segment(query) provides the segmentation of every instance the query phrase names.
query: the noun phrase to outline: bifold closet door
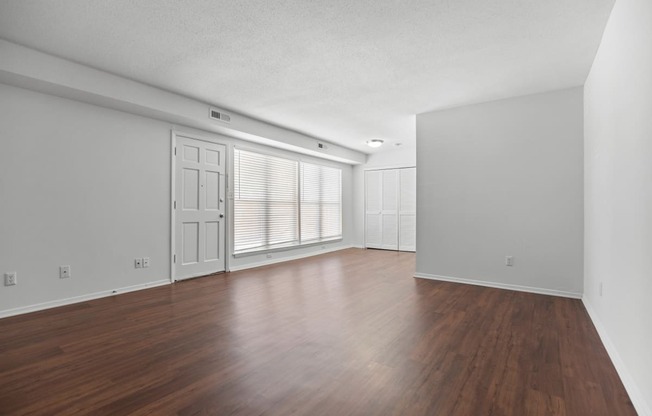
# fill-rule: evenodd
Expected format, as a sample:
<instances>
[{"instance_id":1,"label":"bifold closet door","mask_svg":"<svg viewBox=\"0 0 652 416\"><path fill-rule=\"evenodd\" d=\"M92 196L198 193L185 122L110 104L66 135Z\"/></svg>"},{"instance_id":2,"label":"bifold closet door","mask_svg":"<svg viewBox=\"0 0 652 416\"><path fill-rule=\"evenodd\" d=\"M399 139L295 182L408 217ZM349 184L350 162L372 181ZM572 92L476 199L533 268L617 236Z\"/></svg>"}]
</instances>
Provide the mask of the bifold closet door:
<instances>
[{"instance_id":1,"label":"bifold closet door","mask_svg":"<svg viewBox=\"0 0 652 416\"><path fill-rule=\"evenodd\" d=\"M365 247L372 248L406 251L416 251L416 168L404 168L400 169L373 170L365 172Z\"/></svg>"},{"instance_id":2,"label":"bifold closet door","mask_svg":"<svg viewBox=\"0 0 652 416\"><path fill-rule=\"evenodd\" d=\"M399 200L399 251L416 251L416 168L399 169L399 187L400 191Z\"/></svg>"}]
</instances>

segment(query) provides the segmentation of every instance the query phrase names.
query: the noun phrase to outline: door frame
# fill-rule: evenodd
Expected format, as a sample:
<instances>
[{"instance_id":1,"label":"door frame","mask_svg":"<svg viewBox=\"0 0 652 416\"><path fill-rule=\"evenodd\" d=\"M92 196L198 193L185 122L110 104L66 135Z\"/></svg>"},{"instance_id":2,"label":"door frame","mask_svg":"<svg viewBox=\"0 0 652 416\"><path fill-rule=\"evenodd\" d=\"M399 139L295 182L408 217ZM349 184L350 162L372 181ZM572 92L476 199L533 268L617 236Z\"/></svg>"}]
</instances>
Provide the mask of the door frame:
<instances>
[{"instance_id":1,"label":"door frame","mask_svg":"<svg viewBox=\"0 0 652 416\"><path fill-rule=\"evenodd\" d=\"M194 140L222 145L226 148L225 157L225 201L224 210L225 214L224 229L224 240L222 246L224 250L225 272L229 270L228 244L230 228L230 199L228 198L230 187L229 181L230 177L230 157L229 144L218 139L194 133L189 133L173 129L171 131L170 165L171 169L170 178L170 243L170 282L173 283L177 281L175 278L176 270L176 261L175 257L176 249L176 211L175 207L176 185L176 149L178 136L185 137Z\"/></svg>"}]
</instances>

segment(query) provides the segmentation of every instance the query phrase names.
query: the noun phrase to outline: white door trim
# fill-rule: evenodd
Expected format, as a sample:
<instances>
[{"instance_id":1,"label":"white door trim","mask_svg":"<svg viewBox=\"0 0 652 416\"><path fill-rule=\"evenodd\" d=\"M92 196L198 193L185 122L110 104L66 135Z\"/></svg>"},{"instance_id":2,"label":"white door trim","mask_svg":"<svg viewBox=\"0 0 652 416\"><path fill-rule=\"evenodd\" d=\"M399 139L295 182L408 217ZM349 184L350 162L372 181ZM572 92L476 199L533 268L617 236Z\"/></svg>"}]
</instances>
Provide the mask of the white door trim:
<instances>
[{"instance_id":1,"label":"white door trim","mask_svg":"<svg viewBox=\"0 0 652 416\"><path fill-rule=\"evenodd\" d=\"M225 160L225 182L226 188L224 193L228 196L224 199L229 202L228 193L231 187L230 182L230 154L229 150L230 146L226 143L217 139L192 133L188 133L171 129L170 168L171 166L170 179L171 186L170 189L170 249L170 282L175 283L176 267L175 255L176 251L176 211L175 207L176 187L176 156L175 152L178 136L185 137L195 140L224 145L227 150ZM226 221L224 221L225 231L225 240L229 240L230 216L230 204L226 203L224 207ZM223 244L224 249L225 271L229 271L229 248L228 241L224 241Z\"/></svg>"},{"instance_id":2,"label":"white door trim","mask_svg":"<svg viewBox=\"0 0 652 416\"><path fill-rule=\"evenodd\" d=\"M170 200L170 255L170 282L173 283L175 274L175 253L176 235L175 224L176 216L174 203L176 194L176 139L176 133L172 128L171 133L171 141L170 156L171 160L170 181L171 185Z\"/></svg>"}]
</instances>

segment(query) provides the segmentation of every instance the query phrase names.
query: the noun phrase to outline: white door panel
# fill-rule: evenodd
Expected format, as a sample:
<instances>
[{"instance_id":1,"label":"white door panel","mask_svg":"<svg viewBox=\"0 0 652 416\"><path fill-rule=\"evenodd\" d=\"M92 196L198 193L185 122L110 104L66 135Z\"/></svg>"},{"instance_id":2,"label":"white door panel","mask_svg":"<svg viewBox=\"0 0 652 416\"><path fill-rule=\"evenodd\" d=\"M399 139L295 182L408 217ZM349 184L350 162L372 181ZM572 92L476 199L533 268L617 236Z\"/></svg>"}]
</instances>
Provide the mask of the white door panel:
<instances>
[{"instance_id":1,"label":"white door panel","mask_svg":"<svg viewBox=\"0 0 652 416\"><path fill-rule=\"evenodd\" d=\"M399 251L416 251L416 215L412 214L400 214L399 221Z\"/></svg>"},{"instance_id":2,"label":"white door panel","mask_svg":"<svg viewBox=\"0 0 652 416\"><path fill-rule=\"evenodd\" d=\"M182 247L181 264L183 265L196 264L199 259L199 223L195 222L184 222L182 226Z\"/></svg>"},{"instance_id":3,"label":"white door panel","mask_svg":"<svg viewBox=\"0 0 652 416\"><path fill-rule=\"evenodd\" d=\"M376 211L380 212L382 209L382 175L380 171L367 171L366 174L366 211Z\"/></svg>"},{"instance_id":4,"label":"white door panel","mask_svg":"<svg viewBox=\"0 0 652 416\"><path fill-rule=\"evenodd\" d=\"M386 213L384 212L382 215L382 243L381 248L391 250L398 250L398 224L396 212Z\"/></svg>"},{"instance_id":5,"label":"white door panel","mask_svg":"<svg viewBox=\"0 0 652 416\"><path fill-rule=\"evenodd\" d=\"M366 243L366 247L373 248L381 248L382 244L382 219L380 214L366 214L366 234L365 239Z\"/></svg>"},{"instance_id":6,"label":"white door panel","mask_svg":"<svg viewBox=\"0 0 652 416\"><path fill-rule=\"evenodd\" d=\"M399 235L399 250L404 251L416 251L416 168L409 168L405 169L401 169L399 173L400 178L399 181Z\"/></svg>"},{"instance_id":7,"label":"white door panel","mask_svg":"<svg viewBox=\"0 0 652 416\"><path fill-rule=\"evenodd\" d=\"M365 174L365 246L369 248L382 248L382 172L378 171L367 171Z\"/></svg>"},{"instance_id":8,"label":"white door panel","mask_svg":"<svg viewBox=\"0 0 652 416\"><path fill-rule=\"evenodd\" d=\"M219 238L221 233L220 232L220 224L217 220L212 222L205 222L205 234L206 238L205 255L205 261L219 261L221 257L220 252L221 246Z\"/></svg>"},{"instance_id":9,"label":"white door panel","mask_svg":"<svg viewBox=\"0 0 652 416\"><path fill-rule=\"evenodd\" d=\"M399 183L398 169L381 170L382 174L382 249L398 250L398 227Z\"/></svg>"},{"instance_id":10,"label":"white door panel","mask_svg":"<svg viewBox=\"0 0 652 416\"><path fill-rule=\"evenodd\" d=\"M194 139L176 135L175 178L176 193L175 198L175 244L174 253L176 258L174 279L177 280L209 274L225 270L225 235L224 226L226 222L225 213L225 173L226 149L224 145Z\"/></svg>"},{"instance_id":11,"label":"white door panel","mask_svg":"<svg viewBox=\"0 0 652 416\"><path fill-rule=\"evenodd\" d=\"M400 206L399 210L402 212L416 212L416 168L408 168L406 169L401 169L399 173L400 177L399 184L400 182Z\"/></svg>"},{"instance_id":12,"label":"white door panel","mask_svg":"<svg viewBox=\"0 0 652 416\"><path fill-rule=\"evenodd\" d=\"M398 207L398 184L399 186L398 170L394 169L382 171L382 209L384 213L396 212Z\"/></svg>"}]
</instances>

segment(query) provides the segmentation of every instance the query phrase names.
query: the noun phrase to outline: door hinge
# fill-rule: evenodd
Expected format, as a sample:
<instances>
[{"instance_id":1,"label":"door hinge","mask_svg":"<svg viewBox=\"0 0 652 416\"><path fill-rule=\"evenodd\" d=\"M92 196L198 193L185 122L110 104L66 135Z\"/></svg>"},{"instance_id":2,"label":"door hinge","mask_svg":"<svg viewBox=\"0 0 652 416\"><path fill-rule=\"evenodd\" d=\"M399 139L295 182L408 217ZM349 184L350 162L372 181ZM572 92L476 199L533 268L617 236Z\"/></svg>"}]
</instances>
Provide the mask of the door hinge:
<instances>
[{"instance_id":1,"label":"door hinge","mask_svg":"<svg viewBox=\"0 0 652 416\"><path fill-rule=\"evenodd\" d=\"M176 254L174 254L173 257L173 263L176 263Z\"/></svg>"},{"instance_id":2,"label":"door hinge","mask_svg":"<svg viewBox=\"0 0 652 416\"><path fill-rule=\"evenodd\" d=\"M177 149L175 146L174 151L174 155L177 155Z\"/></svg>"},{"instance_id":3,"label":"door hinge","mask_svg":"<svg viewBox=\"0 0 652 416\"><path fill-rule=\"evenodd\" d=\"M175 200L174 203L174 209L176 209L177 204Z\"/></svg>"}]
</instances>

